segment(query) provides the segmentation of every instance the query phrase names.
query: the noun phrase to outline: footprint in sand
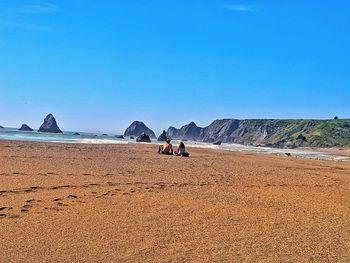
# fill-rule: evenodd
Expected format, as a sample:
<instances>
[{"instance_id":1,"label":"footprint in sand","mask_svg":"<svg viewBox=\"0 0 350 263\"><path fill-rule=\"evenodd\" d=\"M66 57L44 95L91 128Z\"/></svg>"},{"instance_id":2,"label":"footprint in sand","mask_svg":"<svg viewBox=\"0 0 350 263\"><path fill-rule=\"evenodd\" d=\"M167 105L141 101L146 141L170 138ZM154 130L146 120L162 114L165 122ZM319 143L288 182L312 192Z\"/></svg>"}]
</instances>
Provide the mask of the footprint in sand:
<instances>
[{"instance_id":1,"label":"footprint in sand","mask_svg":"<svg viewBox=\"0 0 350 263\"><path fill-rule=\"evenodd\" d=\"M10 207L0 207L0 211L12 210L14 208Z\"/></svg>"},{"instance_id":2,"label":"footprint in sand","mask_svg":"<svg viewBox=\"0 0 350 263\"><path fill-rule=\"evenodd\" d=\"M20 216L16 214L9 214L5 216L8 218L12 218L13 219L20 218Z\"/></svg>"},{"instance_id":3,"label":"footprint in sand","mask_svg":"<svg viewBox=\"0 0 350 263\"><path fill-rule=\"evenodd\" d=\"M32 206L28 204L27 205L23 205L21 209L21 212L28 212L29 210Z\"/></svg>"}]
</instances>

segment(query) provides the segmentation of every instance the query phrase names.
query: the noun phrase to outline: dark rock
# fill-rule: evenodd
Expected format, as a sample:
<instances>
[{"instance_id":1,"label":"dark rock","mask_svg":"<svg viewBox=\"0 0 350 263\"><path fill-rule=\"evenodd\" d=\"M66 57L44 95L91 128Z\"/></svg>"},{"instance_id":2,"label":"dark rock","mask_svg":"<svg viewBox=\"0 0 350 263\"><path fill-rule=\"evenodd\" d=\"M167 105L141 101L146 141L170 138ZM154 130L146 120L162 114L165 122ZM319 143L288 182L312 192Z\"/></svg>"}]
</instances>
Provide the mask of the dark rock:
<instances>
[{"instance_id":1,"label":"dark rock","mask_svg":"<svg viewBox=\"0 0 350 263\"><path fill-rule=\"evenodd\" d=\"M136 138L136 142L151 142L150 136L145 133L142 133L141 135Z\"/></svg>"},{"instance_id":2,"label":"dark rock","mask_svg":"<svg viewBox=\"0 0 350 263\"><path fill-rule=\"evenodd\" d=\"M286 156L291 156L291 153L285 153Z\"/></svg>"},{"instance_id":3,"label":"dark rock","mask_svg":"<svg viewBox=\"0 0 350 263\"><path fill-rule=\"evenodd\" d=\"M102 134L102 136L108 136L108 134Z\"/></svg>"},{"instance_id":4,"label":"dark rock","mask_svg":"<svg viewBox=\"0 0 350 263\"><path fill-rule=\"evenodd\" d=\"M219 147L222 143L222 141L216 141L218 142L213 142L213 145L218 145Z\"/></svg>"},{"instance_id":5,"label":"dark rock","mask_svg":"<svg viewBox=\"0 0 350 263\"><path fill-rule=\"evenodd\" d=\"M33 129L27 125L26 124L22 124L22 126L17 130L24 131L33 131Z\"/></svg>"},{"instance_id":6,"label":"dark rock","mask_svg":"<svg viewBox=\"0 0 350 263\"><path fill-rule=\"evenodd\" d=\"M54 117L52 114L48 114L44 120L44 122L41 126L38 131L40 132L57 133L62 133L62 132L58 126Z\"/></svg>"},{"instance_id":7,"label":"dark rock","mask_svg":"<svg viewBox=\"0 0 350 263\"><path fill-rule=\"evenodd\" d=\"M307 142L307 141L306 137L302 134L299 134L296 139L297 140L303 142Z\"/></svg>"},{"instance_id":8,"label":"dark rock","mask_svg":"<svg viewBox=\"0 0 350 263\"><path fill-rule=\"evenodd\" d=\"M162 141L163 142L168 140L169 138L167 135L165 130L163 130L162 134L159 136L157 140L160 141Z\"/></svg>"},{"instance_id":9,"label":"dark rock","mask_svg":"<svg viewBox=\"0 0 350 263\"><path fill-rule=\"evenodd\" d=\"M124 139L124 136L122 135L116 135L115 138Z\"/></svg>"},{"instance_id":10,"label":"dark rock","mask_svg":"<svg viewBox=\"0 0 350 263\"><path fill-rule=\"evenodd\" d=\"M3 127L4 129L4 127L0 125L1 130Z\"/></svg>"},{"instance_id":11,"label":"dark rock","mask_svg":"<svg viewBox=\"0 0 350 263\"><path fill-rule=\"evenodd\" d=\"M76 136L80 135L80 133L76 132L72 134Z\"/></svg>"},{"instance_id":12,"label":"dark rock","mask_svg":"<svg viewBox=\"0 0 350 263\"><path fill-rule=\"evenodd\" d=\"M132 136L130 136L130 139L136 139Z\"/></svg>"},{"instance_id":13,"label":"dark rock","mask_svg":"<svg viewBox=\"0 0 350 263\"><path fill-rule=\"evenodd\" d=\"M124 136L142 136L140 135L144 133L147 135L151 138L156 138L155 133L150 129L142 122L138 121L134 121L125 131Z\"/></svg>"}]
</instances>

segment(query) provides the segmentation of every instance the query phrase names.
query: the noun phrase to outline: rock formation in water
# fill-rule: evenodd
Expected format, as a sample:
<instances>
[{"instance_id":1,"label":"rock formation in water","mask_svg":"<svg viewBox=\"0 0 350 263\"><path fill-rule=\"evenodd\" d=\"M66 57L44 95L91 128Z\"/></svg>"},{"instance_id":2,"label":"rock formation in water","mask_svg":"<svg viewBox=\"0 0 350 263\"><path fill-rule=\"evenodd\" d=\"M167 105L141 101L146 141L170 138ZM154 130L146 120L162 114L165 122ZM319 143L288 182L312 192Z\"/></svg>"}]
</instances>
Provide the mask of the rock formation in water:
<instances>
[{"instance_id":1,"label":"rock formation in water","mask_svg":"<svg viewBox=\"0 0 350 263\"><path fill-rule=\"evenodd\" d=\"M197 140L199 136L203 129L203 128L198 127L194 122L192 122L188 124L183 126L179 129L177 129L173 127L169 127L166 134L169 138L174 139L184 140L182 139L190 140Z\"/></svg>"},{"instance_id":2,"label":"rock formation in water","mask_svg":"<svg viewBox=\"0 0 350 263\"><path fill-rule=\"evenodd\" d=\"M148 136L152 138L156 138L155 133L150 129L142 122L138 121L135 121L125 130L124 135L125 136L135 136L135 137L139 136L143 133L147 134Z\"/></svg>"},{"instance_id":3,"label":"rock formation in water","mask_svg":"<svg viewBox=\"0 0 350 263\"><path fill-rule=\"evenodd\" d=\"M76 132L72 134L75 136L79 136L81 134L77 132Z\"/></svg>"},{"instance_id":4,"label":"rock formation in water","mask_svg":"<svg viewBox=\"0 0 350 263\"><path fill-rule=\"evenodd\" d=\"M4 127L0 125L0 128L4 128Z\"/></svg>"},{"instance_id":5,"label":"rock formation in water","mask_svg":"<svg viewBox=\"0 0 350 263\"><path fill-rule=\"evenodd\" d=\"M159 136L157 140L161 142L167 141L169 139L167 135L165 130L163 130L162 134Z\"/></svg>"},{"instance_id":6,"label":"rock formation in water","mask_svg":"<svg viewBox=\"0 0 350 263\"><path fill-rule=\"evenodd\" d=\"M33 131L33 129L26 124L22 124L22 126L17 130L22 131Z\"/></svg>"},{"instance_id":7,"label":"rock formation in water","mask_svg":"<svg viewBox=\"0 0 350 263\"><path fill-rule=\"evenodd\" d=\"M43 124L40 127L38 131L40 132L57 133L62 133L62 132L58 126L56 121L53 115L52 114L48 114L44 120Z\"/></svg>"},{"instance_id":8,"label":"rock formation in water","mask_svg":"<svg viewBox=\"0 0 350 263\"><path fill-rule=\"evenodd\" d=\"M124 139L124 136L122 135L116 135L115 138L122 139Z\"/></svg>"},{"instance_id":9,"label":"rock formation in water","mask_svg":"<svg viewBox=\"0 0 350 263\"><path fill-rule=\"evenodd\" d=\"M151 142L150 136L148 134L144 133L141 134L141 135L136 138L136 142Z\"/></svg>"}]
</instances>

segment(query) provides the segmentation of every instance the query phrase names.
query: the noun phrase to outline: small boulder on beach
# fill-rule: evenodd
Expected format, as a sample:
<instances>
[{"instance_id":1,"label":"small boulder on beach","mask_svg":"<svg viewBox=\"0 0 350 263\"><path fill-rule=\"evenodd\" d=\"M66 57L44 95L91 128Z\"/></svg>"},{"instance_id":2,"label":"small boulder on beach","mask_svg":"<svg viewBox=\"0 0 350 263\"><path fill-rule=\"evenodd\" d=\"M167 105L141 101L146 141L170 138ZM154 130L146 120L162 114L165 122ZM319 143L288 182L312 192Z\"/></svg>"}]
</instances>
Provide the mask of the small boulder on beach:
<instances>
[{"instance_id":1,"label":"small boulder on beach","mask_svg":"<svg viewBox=\"0 0 350 263\"><path fill-rule=\"evenodd\" d=\"M150 136L144 133L141 134L141 135L136 138L136 142L151 142Z\"/></svg>"},{"instance_id":2,"label":"small boulder on beach","mask_svg":"<svg viewBox=\"0 0 350 263\"><path fill-rule=\"evenodd\" d=\"M217 141L212 143L214 144L212 145L216 145L220 146L222 143L222 141Z\"/></svg>"}]
</instances>

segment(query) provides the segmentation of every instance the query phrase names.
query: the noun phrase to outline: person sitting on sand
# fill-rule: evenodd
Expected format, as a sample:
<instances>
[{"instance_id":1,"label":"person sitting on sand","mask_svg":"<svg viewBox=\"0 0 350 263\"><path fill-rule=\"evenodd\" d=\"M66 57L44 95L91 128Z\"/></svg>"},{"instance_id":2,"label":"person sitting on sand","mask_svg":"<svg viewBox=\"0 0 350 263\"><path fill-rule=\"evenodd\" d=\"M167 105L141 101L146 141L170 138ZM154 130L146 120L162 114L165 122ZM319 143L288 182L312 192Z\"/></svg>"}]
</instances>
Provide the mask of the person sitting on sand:
<instances>
[{"instance_id":1,"label":"person sitting on sand","mask_svg":"<svg viewBox=\"0 0 350 263\"><path fill-rule=\"evenodd\" d=\"M188 151L187 153L186 151L184 143L181 141L178 147L177 151L175 151L175 155L180 156L188 157L189 155Z\"/></svg>"},{"instance_id":2,"label":"person sitting on sand","mask_svg":"<svg viewBox=\"0 0 350 263\"><path fill-rule=\"evenodd\" d=\"M165 144L164 145L160 145L158 151L158 153L165 154L173 155L173 148L171 142L170 144L171 140L169 139L167 139Z\"/></svg>"}]
</instances>

